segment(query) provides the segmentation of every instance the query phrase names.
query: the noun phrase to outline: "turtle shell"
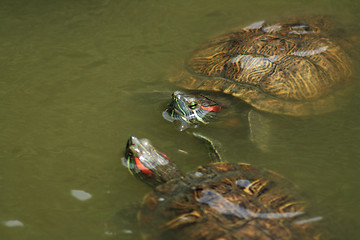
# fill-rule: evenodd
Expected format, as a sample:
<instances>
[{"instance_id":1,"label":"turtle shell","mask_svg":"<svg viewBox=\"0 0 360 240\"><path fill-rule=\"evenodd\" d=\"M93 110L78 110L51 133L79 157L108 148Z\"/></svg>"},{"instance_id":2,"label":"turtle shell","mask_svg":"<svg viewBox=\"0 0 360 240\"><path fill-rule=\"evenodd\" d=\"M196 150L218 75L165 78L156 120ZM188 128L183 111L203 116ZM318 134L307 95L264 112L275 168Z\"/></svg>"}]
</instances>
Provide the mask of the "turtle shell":
<instances>
[{"instance_id":1,"label":"turtle shell","mask_svg":"<svg viewBox=\"0 0 360 240\"><path fill-rule=\"evenodd\" d=\"M343 87L349 79L351 74L349 58L341 47L331 36L337 35L330 30L326 20L321 18L315 18L310 20L295 19L273 24L266 24L262 21L253 24L245 28L239 29L221 36L210 42L195 52L185 65L185 71L171 80L186 89L221 91L239 98L260 110L273 113L300 116L323 113L334 110L337 105L337 96L341 96L348 91Z\"/></svg>"},{"instance_id":2,"label":"turtle shell","mask_svg":"<svg viewBox=\"0 0 360 240\"><path fill-rule=\"evenodd\" d=\"M144 234L144 239L162 239L211 240L216 239L220 240L231 239L247 240L254 239L260 240L307 239L318 239L319 235L313 231L311 221L303 220L305 213L305 205L294 195L296 191L295 186L275 173L245 164L221 163L212 163L187 174L186 176L172 180L159 186L144 198L143 204L138 216L141 227Z\"/></svg>"}]
</instances>

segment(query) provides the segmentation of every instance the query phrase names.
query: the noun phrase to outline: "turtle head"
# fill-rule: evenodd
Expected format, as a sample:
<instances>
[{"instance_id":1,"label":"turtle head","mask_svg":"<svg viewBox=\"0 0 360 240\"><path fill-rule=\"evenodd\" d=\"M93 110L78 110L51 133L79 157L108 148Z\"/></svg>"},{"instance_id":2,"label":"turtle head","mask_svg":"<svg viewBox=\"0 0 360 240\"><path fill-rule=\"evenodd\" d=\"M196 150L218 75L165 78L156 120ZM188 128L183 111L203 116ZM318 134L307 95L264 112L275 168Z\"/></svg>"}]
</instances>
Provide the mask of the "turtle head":
<instances>
[{"instance_id":1,"label":"turtle head","mask_svg":"<svg viewBox=\"0 0 360 240\"><path fill-rule=\"evenodd\" d=\"M221 106L214 101L202 95L186 94L180 91L176 91L172 94L172 98L166 109L162 114L165 119L176 124L179 130L182 131L192 126L195 127L202 123L205 124L209 123L209 121L215 117L217 113L221 111Z\"/></svg>"},{"instance_id":2,"label":"turtle head","mask_svg":"<svg viewBox=\"0 0 360 240\"><path fill-rule=\"evenodd\" d=\"M180 177L182 175L180 171L174 163L170 161L166 155L162 153L152 146L151 142L147 139L140 139L136 137L132 136L128 139L125 151L125 156L123 159L123 165L134 175L143 181L150 185L155 186L168 181L174 178Z\"/></svg>"}]
</instances>

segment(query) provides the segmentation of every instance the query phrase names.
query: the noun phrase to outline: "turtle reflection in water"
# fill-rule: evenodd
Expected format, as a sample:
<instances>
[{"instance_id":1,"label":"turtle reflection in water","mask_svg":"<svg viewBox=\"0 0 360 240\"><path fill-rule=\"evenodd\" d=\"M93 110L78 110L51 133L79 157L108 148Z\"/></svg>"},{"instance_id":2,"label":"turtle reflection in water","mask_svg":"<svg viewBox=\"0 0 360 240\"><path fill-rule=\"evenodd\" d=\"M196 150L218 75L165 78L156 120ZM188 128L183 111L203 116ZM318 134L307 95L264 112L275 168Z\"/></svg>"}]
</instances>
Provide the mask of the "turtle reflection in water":
<instances>
[{"instance_id":1,"label":"turtle reflection in water","mask_svg":"<svg viewBox=\"0 0 360 240\"><path fill-rule=\"evenodd\" d=\"M296 195L296 187L277 174L245 163L231 163L221 162L218 153L211 141L200 135L195 135L206 142L209 146L213 162L186 174L182 174L176 164L170 161L168 157L153 147L148 139L139 139L131 136L127 143L124 164L131 173L150 185L155 187L153 191L146 195L138 215L138 219L144 239L157 239L216 240L234 239L249 240L253 239L260 240L320 239L320 234L314 229L315 221L322 218L310 218L305 212L305 205Z\"/></svg>"},{"instance_id":2,"label":"turtle reflection in water","mask_svg":"<svg viewBox=\"0 0 360 240\"><path fill-rule=\"evenodd\" d=\"M289 116L306 116L326 113L334 110L343 104L341 100L350 88L348 83L351 78L350 60L344 49L352 51L351 45L346 42L344 35L324 18L318 18L293 19L273 24L267 24L263 21L255 23L249 26L223 35L206 44L194 53L185 64L184 70L171 80L183 89L220 92L231 95L245 102L253 107L248 116L252 140L256 142L268 137L269 125L268 119L258 111ZM176 91L168 108L163 114L164 118L170 121L177 121L180 130L203 123L206 123L220 111L219 107L213 107L216 103L207 97L199 95L188 95L179 91Z\"/></svg>"}]
</instances>

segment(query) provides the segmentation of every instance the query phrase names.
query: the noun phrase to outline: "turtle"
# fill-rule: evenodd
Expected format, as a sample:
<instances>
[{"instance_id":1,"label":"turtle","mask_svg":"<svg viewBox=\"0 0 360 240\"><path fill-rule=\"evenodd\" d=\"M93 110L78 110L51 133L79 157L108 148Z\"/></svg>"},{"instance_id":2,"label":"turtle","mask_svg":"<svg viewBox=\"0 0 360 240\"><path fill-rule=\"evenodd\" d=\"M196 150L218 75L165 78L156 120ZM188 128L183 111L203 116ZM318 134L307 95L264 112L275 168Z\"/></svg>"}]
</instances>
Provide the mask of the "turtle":
<instances>
[{"instance_id":1,"label":"turtle","mask_svg":"<svg viewBox=\"0 0 360 240\"><path fill-rule=\"evenodd\" d=\"M250 165L246 163L232 163L223 161L219 156L219 152L211 140L204 136L196 133L196 137L204 141L208 146L212 159L211 163L199 167L195 170L185 174L163 153L154 147L148 139L140 139L134 136L130 137L127 143L123 163L131 173L154 188L144 198L138 214L138 220L143 239L206 240L225 240L229 239L256 240L320 239L321 233L315 224L322 217L310 217L304 200L297 195L298 189L294 184L275 172Z\"/></svg>"},{"instance_id":2,"label":"turtle","mask_svg":"<svg viewBox=\"0 0 360 240\"><path fill-rule=\"evenodd\" d=\"M311 116L330 112L342 106L342 100L344 95L349 92L352 72L351 60L347 51L348 45L344 39L339 37L340 33L326 17L306 17L302 18L294 18L273 23L267 23L263 21L256 22L246 27L238 29L222 35L207 43L197 50L193 54L185 63L182 71L169 79L184 89L190 90L219 92L231 95L250 105L255 111L250 111L249 120L254 119L253 123L261 122L267 126L267 120L257 113L270 113L274 115L289 116ZM222 110L218 107L209 108L203 107L202 102L208 102L202 91L200 95L189 95L181 91L175 91L168 107L163 113L163 117L170 121L181 121L180 130L206 122ZM267 131L252 129L257 133ZM219 105L214 102L212 106Z\"/></svg>"}]
</instances>

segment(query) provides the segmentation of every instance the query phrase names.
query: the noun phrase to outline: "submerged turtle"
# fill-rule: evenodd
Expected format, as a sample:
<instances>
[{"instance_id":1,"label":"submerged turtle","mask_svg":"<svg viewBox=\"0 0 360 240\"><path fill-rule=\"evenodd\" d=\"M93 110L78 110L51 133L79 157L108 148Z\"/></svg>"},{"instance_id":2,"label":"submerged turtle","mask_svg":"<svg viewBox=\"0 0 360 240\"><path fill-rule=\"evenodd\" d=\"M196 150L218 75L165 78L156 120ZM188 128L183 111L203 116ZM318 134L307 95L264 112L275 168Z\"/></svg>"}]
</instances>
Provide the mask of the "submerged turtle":
<instances>
[{"instance_id":1,"label":"submerged turtle","mask_svg":"<svg viewBox=\"0 0 360 240\"><path fill-rule=\"evenodd\" d=\"M148 139L139 139L131 136L127 143L124 163L131 173L152 186L156 186L154 190L145 196L138 215L138 219L144 239L150 239L223 240L228 239L255 240L312 239L319 239L320 235L314 228L314 222L321 217L311 218L306 217L305 206L296 195L296 187L277 174L245 163L231 163L219 162L219 155L213 144L207 138L197 135L208 143L214 162L183 175L175 163L171 162L168 157L153 147Z\"/></svg>"},{"instance_id":2,"label":"submerged turtle","mask_svg":"<svg viewBox=\"0 0 360 240\"><path fill-rule=\"evenodd\" d=\"M230 32L215 39L196 51L193 55L185 64L185 70L178 76L171 78L173 82L185 89L215 91L230 94L242 100L258 110L270 113L294 116L303 116L326 113L335 109L340 105L339 100L348 90L348 83L351 75L350 60L342 47L341 40L336 36L338 32L324 18L310 18L308 19L294 19L272 24L267 24L263 21L257 22L247 27ZM197 100L196 97L189 97L178 91L173 94L173 101L163 115L168 121L181 120L184 124L181 129L201 122L202 117L194 113L196 106L201 106L202 100ZM202 108L202 116L209 112L212 117L215 113Z\"/></svg>"}]
</instances>

